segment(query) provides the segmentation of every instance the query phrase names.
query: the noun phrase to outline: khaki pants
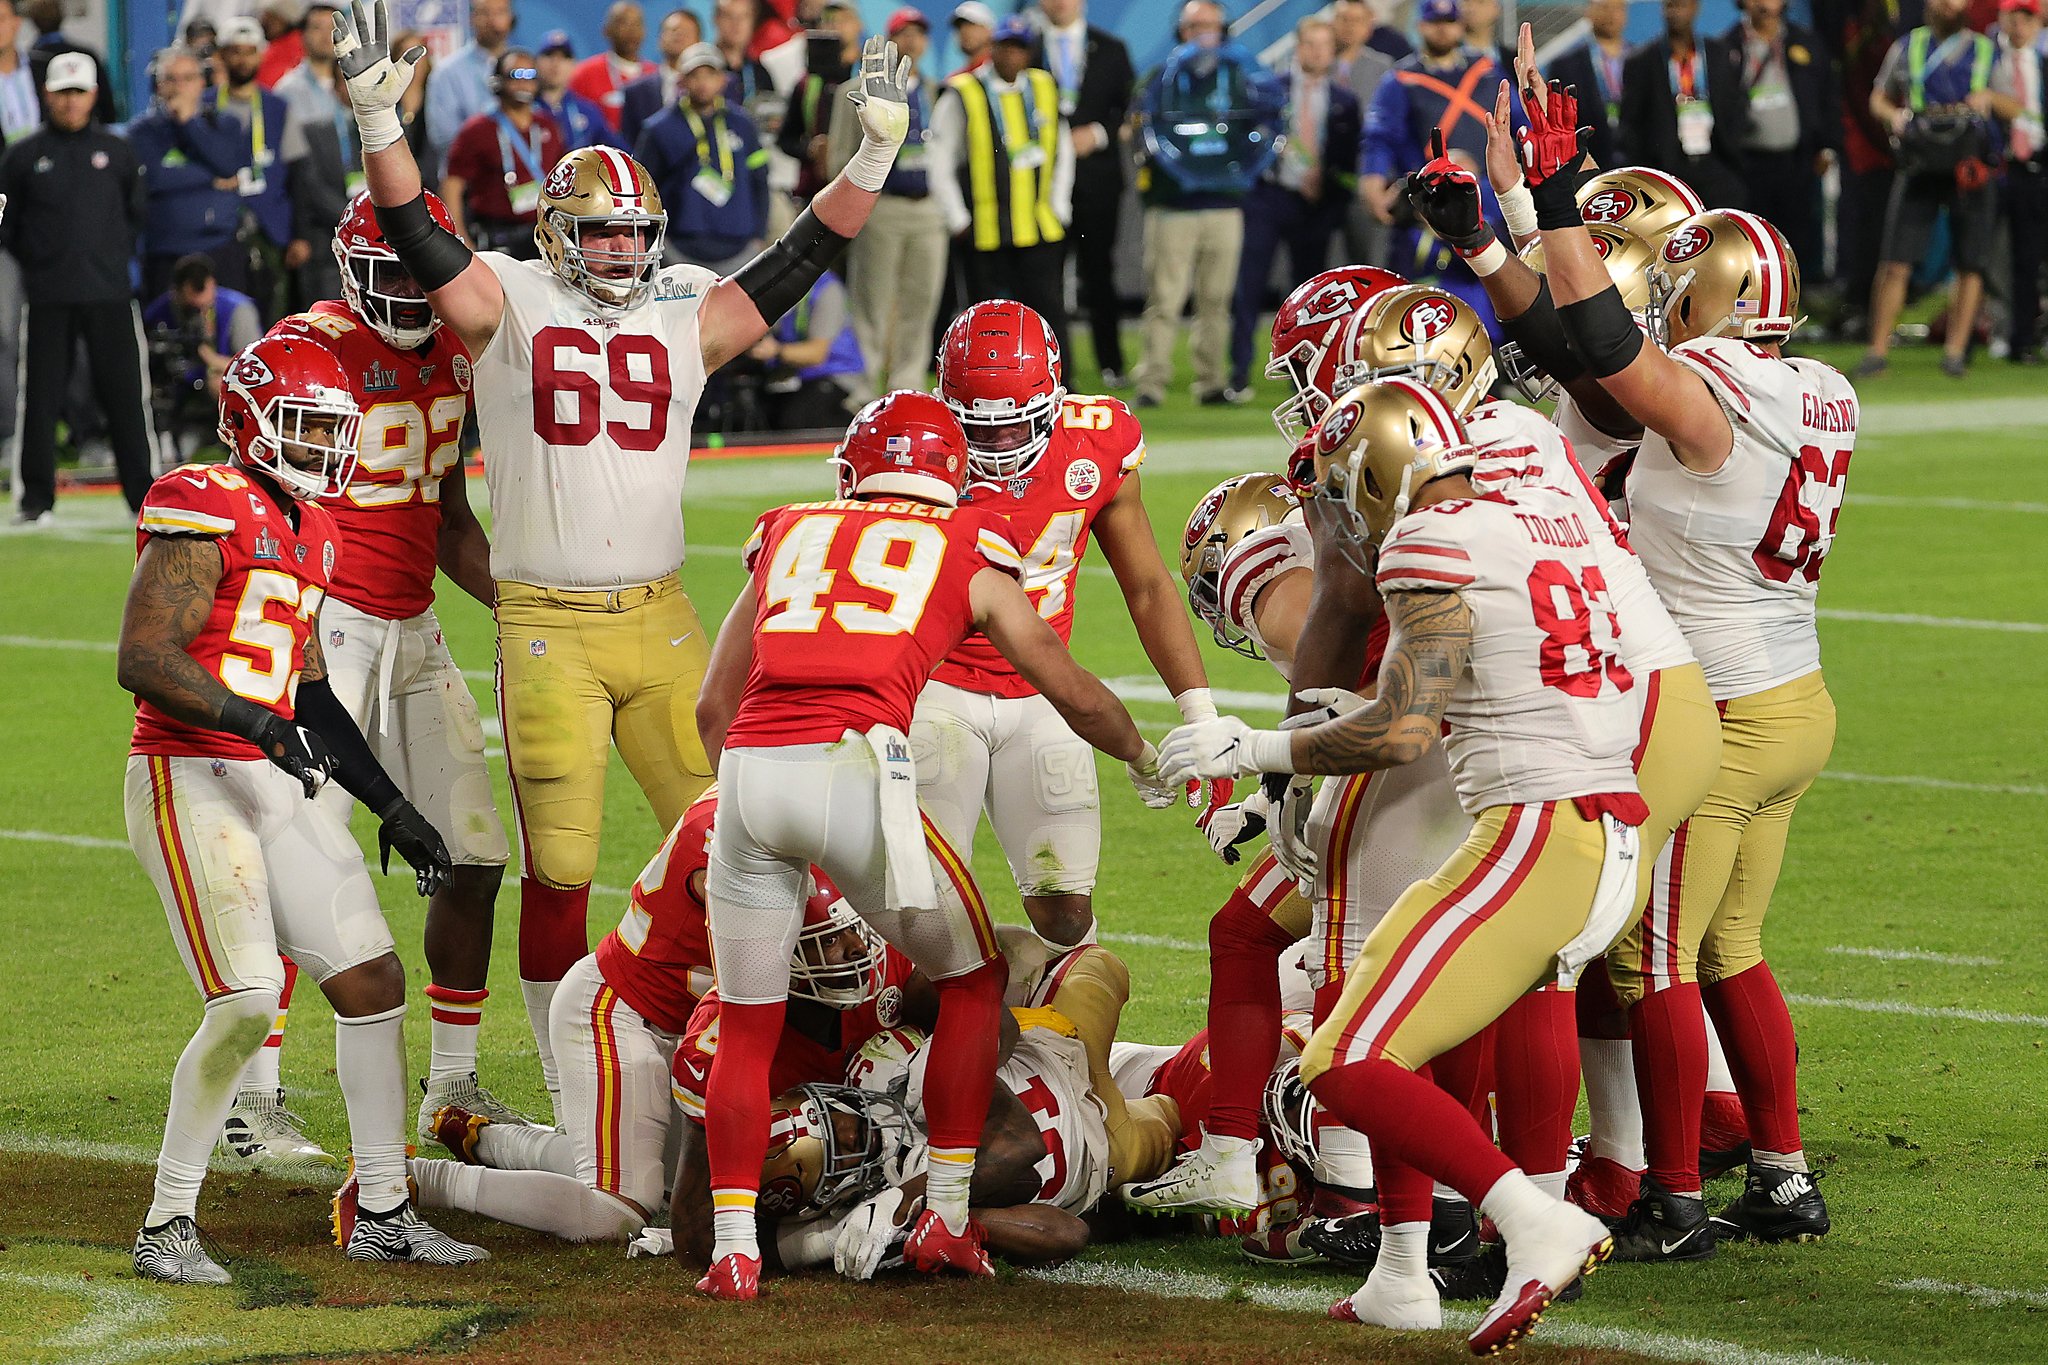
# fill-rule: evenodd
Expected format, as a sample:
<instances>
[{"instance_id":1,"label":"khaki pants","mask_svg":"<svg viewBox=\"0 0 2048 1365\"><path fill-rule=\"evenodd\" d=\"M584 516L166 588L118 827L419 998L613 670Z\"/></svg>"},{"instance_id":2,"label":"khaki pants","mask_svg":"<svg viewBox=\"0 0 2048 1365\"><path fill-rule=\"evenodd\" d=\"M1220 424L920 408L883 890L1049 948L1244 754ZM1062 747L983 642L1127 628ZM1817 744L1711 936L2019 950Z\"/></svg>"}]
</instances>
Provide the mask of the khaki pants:
<instances>
[{"instance_id":1,"label":"khaki pants","mask_svg":"<svg viewBox=\"0 0 2048 1365\"><path fill-rule=\"evenodd\" d=\"M893 389L924 389L931 362L931 334L945 276L948 240L941 211L933 198L918 200L883 194L850 247L847 265L853 322L867 369L867 387L862 399Z\"/></svg>"},{"instance_id":2,"label":"khaki pants","mask_svg":"<svg viewBox=\"0 0 2048 1365\"><path fill-rule=\"evenodd\" d=\"M1091 1088L1105 1108L1111 1168L1118 1183L1155 1178L1171 1164L1180 1130L1178 1102L1159 1094L1130 1102L1115 1084L1109 1059L1122 1012L1130 997L1130 977L1126 965L1112 951L1098 945L1084 945L1067 955L1032 995L1031 1004L1057 1012L1071 1022L1087 1054Z\"/></svg>"},{"instance_id":3,"label":"khaki pants","mask_svg":"<svg viewBox=\"0 0 2048 1365\"><path fill-rule=\"evenodd\" d=\"M1134 386L1140 399L1161 399L1172 382L1174 341L1191 292L1196 305L1190 346L1197 392L1221 392L1226 386L1226 347L1243 231L1242 211L1235 207L1224 209L1186 210L1147 208L1144 220L1147 301L1143 319L1143 351Z\"/></svg>"}]
</instances>

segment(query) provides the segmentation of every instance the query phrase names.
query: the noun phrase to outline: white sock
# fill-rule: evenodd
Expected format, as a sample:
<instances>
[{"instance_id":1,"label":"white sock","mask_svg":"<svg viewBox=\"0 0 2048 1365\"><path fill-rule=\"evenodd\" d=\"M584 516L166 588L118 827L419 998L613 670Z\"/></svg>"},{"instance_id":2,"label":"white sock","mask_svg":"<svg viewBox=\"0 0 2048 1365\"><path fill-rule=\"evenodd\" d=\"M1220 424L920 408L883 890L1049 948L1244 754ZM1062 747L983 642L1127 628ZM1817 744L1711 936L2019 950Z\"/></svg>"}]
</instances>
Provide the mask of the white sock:
<instances>
[{"instance_id":1,"label":"white sock","mask_svg":"<svg viewBox=\"0 0 2048 1365\"><path fill-rule=\"evenodd\" d=\"M1249 1158L1255 1140L1226 1135L1213 1134L1204 1130L1202 1146L1217 1161L1228 1161L1242 1154Z\"/></svg>"},{"instance_id":2,"label":"white sock","mask_svg":"<svg viewBox=\"0 0 2048 1365\"><path fill-rule=\"evenodd\" d=\"M1515 1240L1533 1225L1546 1218L1560 1207L1559 1201L1537 1186L1525 1173L1513 1169L1494 1183L1479 1203L1481 1211L1493 1220L1507 1242L1512 1257Z\"/></svg>"},{"instance_id":3,"label":"white sock","mask_svg":"<svg viewBox=\"0 0 2048 1365\"><path fill-rule=\"evenodd\" d=\"M1802 1149L1789 1153L1777 1153L1754 1148L1751 1154L1751 1164L1756 1166L1803 1172L1809 1172L1809 1167Z\"/></svg>"},{"instance_id":4,"label":"white sock","mask_svg":"<svg viewBox=\"0 0 2048 1365\"><path fill-rule=\"evenodd\" d=\"M775 1238L779 1258L785 1270L791 1271L818 1266L830 1266L833 1262L838 1231L843 1219L831 1216L817 1216L800 1220L785 1220L778 1225Z\"/></svg>"},{"instance_id":5,"label":"white sock","mask_svg":"<svg viewBox=\"0 0 2048 1365\"><path fill-rule=\"evenodd\" d=\"M936 1213L949 1231L957 1236L965 1232L968 1216L969 1196L977 1149L930 1146L927 1152L926 1210Z\"/></svg>"},{"instance_id":6,"label":"white sock","mask_svg":"<svg viewBox=\"0 0 2048 1365\"><path fill-rule=\"evenodd\" d=\"M405 1147L410 1113L407 1099L403 1023L408 1008L403 1004L386 1011L356 1018L336 1017L336 1074L349 1119L360 1210L373 1216L387 1213L407 1200Z\"/></svg>"},{"instance_id":7,"label":"white sock","mask_svg":"<svg viewBox=\"0 0 2048 1365\"><path fill-rule=\"evenodd\" d=\"M268 990L246 990L207 1001L201 1023L180 1055L173 1076L163 1142L158 1159L153 1197L144 1225L153 1228L177 1216L193 1216L208 1160L235 1099L237 1087L252 1055L259 1051L276 1013L278 993Z\"/></svg>"},{"instance_id":8,"label":"white sock","mask_svg":"<svg viewBox=\"0 0 2048 1365\"><path fill-rule=\"evenodd\" d=\"M713 1265L728 1255L736 1253L758 1261L760 1257L756 1216L757 1190L743 1188L713 1188L712 1193L714 1230Z\"/></svg>"},{"instance_id":9,"label":"white sock","mask_svg":"<svg viewBox=\"0 0 2048 1365\"><path fill-rule=\"evenodd\" d=\"M555 1129L491 1123L478 1130L475 1153L484 1166L509 1171L544 1171L575 1178L577 1173L574 1143L568 1134Z\"/></svg>"},{"instance_id":10,"label":"white sock","mask_svg":"<svg viewBox=\"0 0 2048 1365\"><path fill-rule=\"evenodd\" d=\"M1706 1020L1706 1034L1708 1053L1707 1079L1705 1089L1709 1092L1735 1093L1737 1089L1724 1049L1709 1015Z\"/></svg>"},{"instance_id":11,"label":"white sock","mask_svg":"<svg viewBox=\"0 0 2048 1365\"><path fill-rule=\"evenodd\" d=\"M1563 1200L1567 1182L1566 1172L1561 1171L1546 1173L1530 1173L1529 1178L1543 1192L1558 1200Z\"/></svg>"},{"instance_id":12,"label":"white sock","mask_svg":"<svg viewBox=\"0 0 2048 1365\"><path fill-rule=\"evenodd\" d=\"M1464 1203L1468 1202L1460 1192L1440 1182L1433 1182L1432 1194L1434 1200Z\"/></svg>"},{"instance_id":13,"label":"white sock","mask_svg":"<svg viewBox=\"0 0 2048 1365\"><path fill-rule=\"evenodd\" d=\"M509 1171L467 1166L451 1161L431 1160L408 1163L418 1186L421 1208L463 1210L575 1242L626 1241L644 1225L647 1217L627 1203L572 1178L547 1171Z\"/></svg>"},{"instance_id":14,"label":"white sock","mask_svg":"<svg viewBox=\"0 0 2048 1365\"><path fill-rule=\"evenodd\" d=\"M1358 1191L1370 1190L1376 1181L1369 1142L1363 1134L1335 1123L1328 1123L1317 1129L1317 1158L1315 1174L1319 1182Z\"/></svg>"},{"instance_id":15,"label":"white sock","mask_svg":"<svg viewBox=\"0 0 2048 1365\"><path fill-rule=\"evenodd\" d=\"M438 1081L464 1078L476 1072L478 1035L484 1003L489 990L457 990L429 984L425 992L431 1003L431 1047L428 1079L430 1086Z\"/></svg>"},{"instance_id":16,"label":"white sock","mask_svg":"<svg viewBox=\"0 0 2048 1365\"><path fill-rule=\"evenodd\" d=\"M255 1091L269 1097L275 1097L282 1089L280 1074L281 1047L292 995L298 974L297 966L288 958L280 958L286 970L286 984L279 1001L272 1026L263 1046L251 1060L243 1076L240 1089L244 1092Z\"/></svg>"},{"instance_id":17,"label":"white sock","mask_svg":"<svg viewBox=\"0 0 2048 1365\"><path fill-rule=\"evenodd\" d=\"M1643 1122L1630 1041L1581 1037L1579 1041L1581 1062L1590 1120L1589 1153L1615 1162L1631 1171L1641 1171L1647 1166Z\"/></svg>"},{"instance_id":18,"label":"white sock","mask_svg":"<svg viewBox=\"0 0 2048 1365\"><path fill-rule=\"evenodd\" d=\"M549 1035L549 1017L551 1004L559 985L559 981L533 981L521 977L520 986L531 1030L537 1045L544 1085L555 1104L555 1117L559 1120L559 1101L560 1085L559 1074Z\"/></svg>"},{"instance_id":19,"label":"white sock","mask_svg":"<svg viewBox=\"0 0 2048 1365\"><path fill-rule=\"evenodd\" d=\"M1382 1226L1381 1244L1372 1274L1402 1279L1426 1278L1430 1224L1425 1221Z\"/></svg>"}]
</instances>

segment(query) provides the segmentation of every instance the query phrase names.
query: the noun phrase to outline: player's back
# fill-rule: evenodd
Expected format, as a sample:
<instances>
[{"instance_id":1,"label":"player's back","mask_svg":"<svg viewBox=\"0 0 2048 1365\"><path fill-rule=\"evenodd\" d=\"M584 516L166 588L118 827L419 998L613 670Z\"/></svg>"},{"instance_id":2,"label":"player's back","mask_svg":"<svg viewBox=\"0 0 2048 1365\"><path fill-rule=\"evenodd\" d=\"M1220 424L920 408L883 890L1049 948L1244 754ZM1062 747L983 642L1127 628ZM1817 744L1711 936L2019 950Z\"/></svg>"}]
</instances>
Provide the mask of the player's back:
<instances>
[{"instance_id":1,"label":"player's back","mask_svg":"<svg viewBox=\"0 0 2048 1365\"><path fill-rule=\"evenodd\" d=\"M1452 726L1446 745L1461 804L1471 815L1497 805L1637 791L1630 759L1637 737L1637 710L1623 702L1636 683L1619 655L1617 623L1593 545L1599 530L1573 498L1533 485L1515 493L1436 503L1398 521L1381 551L1377 582L1382 593L1456 591L1471 615L1470 661L1457 683L1445 716Z\"/></svg>"},{"instance_id":2,"label":"player's back","mask_svg":"<svg viewBox=\"0 0 2048 1365\"><path fill-rule=\"evenodd\" d=\"M679 1035L687 1029L693 1009L712 984L706 903L691 886L693 876L705 870L717 803L715 784L692 803L639 875L630 891L628 907L617 928L603 939L596 950L597 963L607 982L654 1027Z\"/></svg>"},{"instance_id":3,"label":"player's back","mask_svg":"<svg viewBox=\"0 0 2048 1365\"><path fill-rule=\"evenodd\" d=\"M737 712L726 734L726 748L826 743L882 725L908 732L917 694L937 663L974 628L969 586L976 572L993 567L1017 575L1022 565L1001 521L978 508L941 506L903 498L835 500L776 508L761 517L742 554L756 593L752 664Z\"/></svg>"}]
</instances>

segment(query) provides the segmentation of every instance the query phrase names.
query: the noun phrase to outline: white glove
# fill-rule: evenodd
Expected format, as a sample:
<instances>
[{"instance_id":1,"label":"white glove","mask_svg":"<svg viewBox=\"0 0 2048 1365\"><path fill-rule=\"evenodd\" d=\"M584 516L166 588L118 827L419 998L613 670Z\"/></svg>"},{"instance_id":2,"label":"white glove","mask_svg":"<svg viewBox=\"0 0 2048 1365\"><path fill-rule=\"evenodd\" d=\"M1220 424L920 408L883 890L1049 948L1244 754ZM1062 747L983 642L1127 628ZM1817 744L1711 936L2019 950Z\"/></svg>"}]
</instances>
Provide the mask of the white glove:
<instances>
[{"instance_id":1,"label":"white glove","mask_svg":"<svg viewBox=\"0 0 2048 1365\"><path fill-rule=\"evenodd\" d=\"M1369 705L1372 699L1344 688L1328 687L1300 691L1295 694L1297 699L1311 704L1317 709L1292 715L1282 722L1280 729L1291 730L1316 726Z\"/></svg>"},{"instance_id":2,"label":"white glove","mask_svg":"<svg viewBox=\"0 0 2048 1365\"><path fill-rule=\"evenodd\" d=\"M848 97L855 107L864 138L843 172L857 188L879 193L909 131L908 83L913 69L910 59L900 56L896 44L878 36L867 39L859 67L851 80Z\"/></svg>"},{"instance_id":3,"label":"white glove","mask_svg":"<svg viewBox=\"0 0 2048 1365\"><path fill-rule=\"evenodd\" d=\"M1319 852L1307 838L1306 827L1313 804L1314 792L1312 778L1297 776L1289 784L1269 818L1268 825L1269 844L1277 863L1302 889L1304 895L1312 895L1319 866Z\"/></svg>"},{"instance_id":4,"label":"white glove","mask_svg":"<svg viewBox=\"0 0 2048 1365\"><path fill-rule=\"evenodd\" d=\"M893 1254L899 1258L908 1233L908 1224L923 1200L907 1201L902 1189L888 1188L856 1207L839 1226L834 1246L833 1266L836 1272L850 1279L863 1281L871 1278Z\"/></svg>"},{"instance_id":5,"label":"white glove","mask_svg":"<svg viewBox=\"0 0 2048 1365\"><path fill-rule=\"evenodd\" d=\"M1171 731L1160 748L1160 769L1167 781L1176 784L1195 778L1216 778L1246 776L1269 771L1292 771L1291 738L1278 731L1257 731L1235 716L1220 716L1214 719L1185 724Z\"/></svg>"},{"instance_id":6,"label":"white glove","mask_svg":"<svg viewBox=\"0 0 2048 1365\"><path fill-rule=\"evenodd\" d=\"M363 153L373 153L393 146L404 140L404 129L396 108L414 78L415 68L427 50L417 45L394 60L389 49L390 29L386 0L350 0L349 7L334 11L334 57L346 83Z\"/></svg>"},{"instance_id":7,"label":"white glove","mask_svg":"<svg viewBox=\"0 0 2048 1365\"><path fill-rule=\"evenodd\" d=\"M1226 864L1234 864L1241 858L1237 846L1254 838L1267 827L1272 804L1260 786L1242 801L1209 808L1197 821L1211 847Z\"/></svg>"},{"instance_id":8,"label":"white glove","mask_svg":"<svg viewBox=\"0 0 2048 1365\"><path fill-rule=\"evenodd\" d=\"M1128 776L1146 806L1152 809L1163 809L1172 805L1178 794L1177 783L1166 781L1161 776L1159 751L1149 742L1145 742L1139 756L1126 765Z\"/></svg>"},{"instance_id":9,"label":"white glove","mask_svg":"<svg viewBox=\"0 0 2048 1365\"><path fill-rule=\"evenodd\" d=\"M627 1258L668 1256L674 1253L673 1229L666 1227L651 1226L643 1228L628 1244Z\"/></svg>"}]
</instances>

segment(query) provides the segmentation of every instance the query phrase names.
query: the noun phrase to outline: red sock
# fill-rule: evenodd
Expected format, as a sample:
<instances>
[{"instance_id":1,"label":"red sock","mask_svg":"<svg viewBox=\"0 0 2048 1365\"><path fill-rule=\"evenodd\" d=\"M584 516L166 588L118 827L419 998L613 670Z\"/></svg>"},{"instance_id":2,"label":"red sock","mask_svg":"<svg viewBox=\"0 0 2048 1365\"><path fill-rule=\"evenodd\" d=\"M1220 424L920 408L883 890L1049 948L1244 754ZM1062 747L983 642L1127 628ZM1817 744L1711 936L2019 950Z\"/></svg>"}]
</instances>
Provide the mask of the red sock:
<instances>
[{"instance_id":1,"label":"red sock","mask_svg":"<svg viewBox=\"0 0 2048 1365\"><path fill-rule=\"evenodd\" d=\"M1610 1040L1628 1040L1631 1036L1629 1012L1622 1007L1613 987L1605 957L1589 963L1580 976L1574 995L1579 1037Z\"/></svg>"},{"instance_id":2,"label":"red sock","mask_svg":"<svg viewBox=\"0 0 2048 1365\"><path fill-rule=\"evenodd\" d=\"M1705 1096L1701 1116L1701 1146L1708 1151L1723 1151L1735 1148L1749 1140L1747 1120L1739 1095L1733 1092L1708 1091Z\"/></svg>"},{"instance_id":3,"label":"red sock","mask_svg":"<svg viewBox=\"0 0 2048 1365\"><path fill-rule=\"evenodd\" d=\"M1572 1134L1572 1122L1581 1082L1574 994L1548 987L1522 996L1493 1026L1496 1103L1500 1146L1513 1163L1528 1173L1540 1175L1564 1171Z\"/></svg>"},{"instance_id":4,"label":"red sock","mask_svg":"<svg viewBox=\"0 0 2048 1365\"><path fill-rule=\"evenodd\" d=\"M521 979L532 981L557 981L588 952L587 915L590 885L567 889L550 888L531 876L521 878L521 910L518 928L519 972Z\"/></svg>"},{"instance_id":5,"label":"red sock","mask_svg":"<svg viewBox=\"0 0 2048 1365\"><path fill-rule=\"evenodd\" d=\"M1263 1091L1279 1049L1282 1021L1278 963L1293 942L1290 935L1238 888L1212 919L1209 929L1212 974L1208 1010L1212 1089L1204 1133L1250 1140L1258 1136Z\"/></svg>"},{"instance_id":6,"label":"red sock","mask_svg":"<svg viewBox=\"0 0 2048 1365\"><path fill-rule=\"evenodd\" d=\"M935 983L939 999L938 1017L932 1038L924 1092L929 1141L933 1147L977 1149L991 1098L997 1061L1007 967L1000 958L963 975Z\"/></svg>"},{"instance_id":7,"label":"red sock","mask_svg":"<svg viewBox=\"0 0 2048 1365\"><path fill-rule=\"evenodd\" d=\"M1631 1009L1634 1068L1642 1104L1648 1175L1669 1190L1688 1194L1702 1188L1698 1164L1702 1104L1708 1064L1705 1026L1701 1008L1701 989L1697 984L1678 983L1648 995Z\"/></svg>"},{"instance_id":8,"label":"red sock","mask_svg":"<svg viewBox=\"0 0 2048 1365\"><path fill-rule=\"evenodd\" d=\"M720 1002L717 1044L705 1089L705 1124L710 1187L714 1190L743 1189L757 1191L768 1142L769 1076L783 1030L786 1002L750 1004Z\"/></svg>"},{"instance_id":9,"label":"red sock","mask_svg":"<svg viewBox=\"0 0 2048 1365\"><path fill-rule=\"evenodd\" d=\"M1341 999L1343 988L1342 978L1328 982L1323 986L1315 989L1312 1001L1312 1021L1318 1028L1332 1015Z\"/></svg>"},{"instance_id":10,"label":"red sock","mask_svg":"<svg viewBox=\"0 0 2048 1365\"><path fill-rule=\"evenodd\" d=\"M1792 1153L1802 1150L1797 1107L1797 1042L1784 998L1767 963L1701 988L1743 1103L1753 1147L1767 1152Z\"/></svg>"},{"instance_id":11,"label":"red sock","mask_svg":"<svg viewBox=\"0 0 2048 1365\"><path fill-rule=\"evenodd\" d=\"M1384 1222L1425 1221L1429 1218L1429 1190L1424 1187L1418 1207L1411 1192L1401 1187L1403 1165L1454 1189L1476 1203L1513 1167L1461 1105L1430 1081L1388 1060L1374 1059L1339 1067L1317 1077L1309 1089L1345 1125L1363 1133L1371 1141L1382 1208L1389 1208L1389 1183L1394 1184L1396 1202L1383 1215Z\"/></svg>"},{"instance_id":12,"label":"red sock","mask_svg":"<svg viewBox=\"0 0 2048 1365\"><path fill-rule=\"evenodd\" d=\"M1495 1053L1494 1049L1493 1026L1489 1025L1471 1038L1440 1054L1429 1063L1427 1073L1436 1085L1466 1108L1482 1131L1491 1132L1494 1126L1493 1105Z\"/></svg>"}]
</instances>

